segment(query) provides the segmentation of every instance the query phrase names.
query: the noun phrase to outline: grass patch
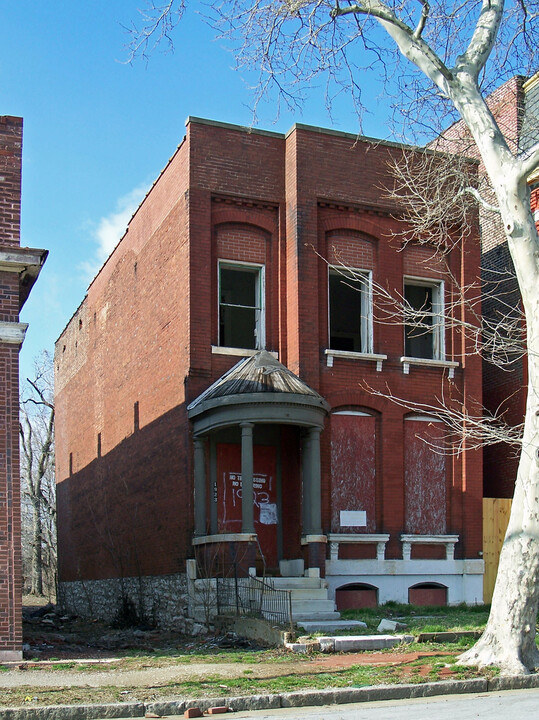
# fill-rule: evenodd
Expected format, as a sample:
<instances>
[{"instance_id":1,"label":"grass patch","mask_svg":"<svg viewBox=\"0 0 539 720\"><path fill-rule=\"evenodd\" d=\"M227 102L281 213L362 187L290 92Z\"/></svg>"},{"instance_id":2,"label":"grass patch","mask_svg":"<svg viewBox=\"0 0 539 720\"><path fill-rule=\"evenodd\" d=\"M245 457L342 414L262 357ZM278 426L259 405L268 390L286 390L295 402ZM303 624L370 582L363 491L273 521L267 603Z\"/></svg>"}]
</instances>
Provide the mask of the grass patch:
<instances>
[{"instance_id":1,"label":"grass patch","mask_svg":"<svg viewBox=\"0 0 539 720\"><path fill-rule=\"evenodd\" d=\"M416 635L426 632L437 632L482 631L487 621L491 606L485 605L469 606L461 605L453 607L443 606L434 606L420 607L390 602L374 608L367 608L355 610L346 610L342 612L343 619L360 620L367 624L367 628L360 632L367 634L375 632L380 620L385 619L395 620L407 624L406 632Z\"/></svg>"},{"instance_id":2,"label":"grass patch","mask_svg":"<svg viewBox=\"0 0 539 720\"><path fill-rule=\"evenodd\" d=\"M6 707L119 702L139 701L146 702L157 700L205 697L217 697L266 693L280 693L306 689L324 689L350 687L361 687L384 684L421 683L447 679L448 675L456 679L476 677L483 675L474 669L456 666L453 656L423 658L406 664L381 666L359 665L328 671L308 662L289 674L260 678L252 677L249 670L247 676L225 679L217 674L194 680L171 682L159 687L129 688L117 688L112 685L96 688L73 688L69 687L53 688L9 688L2 691L2 705Z\"/></svg>"}]
</instances>

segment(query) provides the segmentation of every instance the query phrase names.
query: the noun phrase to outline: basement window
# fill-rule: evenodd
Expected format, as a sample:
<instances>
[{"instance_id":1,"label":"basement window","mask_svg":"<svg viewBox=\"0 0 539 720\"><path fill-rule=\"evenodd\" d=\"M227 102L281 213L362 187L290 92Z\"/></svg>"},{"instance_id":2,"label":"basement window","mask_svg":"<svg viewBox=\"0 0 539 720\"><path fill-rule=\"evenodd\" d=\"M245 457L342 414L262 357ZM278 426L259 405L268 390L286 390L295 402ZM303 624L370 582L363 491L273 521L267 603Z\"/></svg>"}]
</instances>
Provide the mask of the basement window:
<instances>
[{"instance_id":1,"label":"basement window","mask_svg":"<svg viewBox=\"0 0 539 720\"><path fill-rule=\"evenodd\" d=\"M406 279L404 283L405 356L409 358L418 358L436 360L444 360L445 354L443 305L443 283L419 279Z\"/></svg>"},{"instance_id":2,"label":"basement window","mask_svg":"<svg viewBox=\"0 0 539 720\"><path fill-rule=\"evenodd\" d=\"M226 347L258 350L265 348L264 323L264 266L245 264L235 264L219 262L219 346Z\"/></svg>"},{"instance_id":3,"label":"basement window","mask_svg":"<svg viewBox=\"0 0 539 720\"><path fill-rule=\"evenodd\" d=\"M329 349L357 353L372 353L372 306L371 273L354 269L335 268L329 267Z\"/></svg>"}]
</instances>

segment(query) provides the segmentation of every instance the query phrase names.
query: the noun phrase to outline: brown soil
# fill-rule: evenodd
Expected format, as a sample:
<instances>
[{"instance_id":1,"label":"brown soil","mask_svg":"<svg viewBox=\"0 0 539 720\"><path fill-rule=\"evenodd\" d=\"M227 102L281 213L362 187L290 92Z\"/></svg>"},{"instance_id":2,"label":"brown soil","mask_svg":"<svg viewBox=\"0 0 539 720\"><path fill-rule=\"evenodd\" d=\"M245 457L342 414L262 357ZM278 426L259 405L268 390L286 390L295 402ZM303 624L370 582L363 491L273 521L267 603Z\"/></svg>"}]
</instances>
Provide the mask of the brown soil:
<instances>
[{"instance_id":1,"label":"brown soil","mask_svg":"<svg viewBox=\"0 0 539 720\"><path fill-rule=\"evenodd\" d=\"M255 644L234 636L206 636L195 639L172 633L159 632L148 628L112 628L99 621L84 621L79 618L59 615L53 606L37 607L24 607L24 662L13 668L21 677L11 679L14 685L48 683L55 685L59 682L79 684L83 681L90 685L110 682L110 673L115 672L115 684L142 686L148 682L147 674L152 672L179 680L194 679L213 674L225 678L242 677L246 671L254 677L273 677L293 674L330 672L356 665L384 666L393 668L392 675L404 681L411 676L426 676L432 668L431 664L421 665L420 659L447 656L447 652L369 652L308 656L294 655L283 649L272 651L277 662L227 662L230 657L202 662L196 656L184 663L178 661L178 656L189 656L218 654L220 650L237 649L246 651L259 649ZM78 667L61 669L57 665L63 661L76 661ZM450 677L454 672L448 666L439 670L439 676ZM35 672L25 673L19 671L40 669L38 681ZM141 653L140 662L133 658L133 650ZM121 660L126 655L130 655L130 660ZM4 682L9 680L4 673Z\"/></svg>"}]
</instances>

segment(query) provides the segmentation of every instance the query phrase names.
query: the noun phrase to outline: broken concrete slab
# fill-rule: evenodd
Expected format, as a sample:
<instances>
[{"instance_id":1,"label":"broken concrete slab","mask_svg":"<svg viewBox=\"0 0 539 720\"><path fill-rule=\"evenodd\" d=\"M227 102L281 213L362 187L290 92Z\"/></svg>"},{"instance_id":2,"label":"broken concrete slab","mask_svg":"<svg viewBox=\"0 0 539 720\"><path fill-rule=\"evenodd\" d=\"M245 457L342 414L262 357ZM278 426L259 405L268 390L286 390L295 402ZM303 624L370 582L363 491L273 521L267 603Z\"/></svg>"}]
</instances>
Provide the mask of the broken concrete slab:
<instances>
[{"instance_id":1,"label":"broken concrete slab","mask_svg":"<svg viewBox=\"0 0 539 720\"><path fill-rule=\"evenodd\" d=\"M335 652L349 652L365 650L378 650L393 647L405 643L409 644L414 642L414 637L410 635L372 635L368 636L337 636L334 638L335 642Z\"/></svg>"},{"instance_id":2,"label":"broken concrete slab","mask_svg":"<svg viewBox=\"0 0 539 720\"><path fill-rule=\"evenodd\" d=\"M367 627L366 623L354 620L322 620L320 621L297 621L297 625L302 628L308 633L322 632L326 633L337 632L345 630L362 629Z\"/></svg>"},{"instance_id":3,"label":"broken concrete slab","mask_svg":"<svg viewBox=\"0 0 539 720\"><path fill-rule=\"evenodd\" d=\"M383 632L387 633L405 629L408 626L404 623L400 623L400 622L387 619L382 619L379 624L377 628L377 632Z\"/></svg>"}]
</instances>

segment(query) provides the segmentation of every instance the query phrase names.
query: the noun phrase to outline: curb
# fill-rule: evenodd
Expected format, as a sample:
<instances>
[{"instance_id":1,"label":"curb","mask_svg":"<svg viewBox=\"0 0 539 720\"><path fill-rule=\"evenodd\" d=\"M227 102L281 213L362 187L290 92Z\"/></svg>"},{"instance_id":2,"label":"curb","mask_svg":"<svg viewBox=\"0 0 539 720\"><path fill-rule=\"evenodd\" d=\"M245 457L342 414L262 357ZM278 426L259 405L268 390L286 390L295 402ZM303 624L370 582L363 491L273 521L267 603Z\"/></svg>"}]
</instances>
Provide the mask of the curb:
<instances>
[{"instance_id":1,"label":"curb","mask_svg":"<svg viewBox=\"0 0 539 720\"><path fill-rule=\"evenodd\" d=\"M112 718L144 718L146 713L152 713L159 716L182 715L187 708L195 706L204 711L216 706L226 706L235 711L250 711L300 707L421 698L458 694L469 694L510 690L539 688L539 675L521 675L517 676L504 676L491 679L481 678L466 680L418 684L367 686L368 687L299 691L287 693L235 697L189 698L185 700L142 703L122 703L95 705L83 705L10 708L0 708L0 720L98 720Z\"/></svg>"}]
</instances>

